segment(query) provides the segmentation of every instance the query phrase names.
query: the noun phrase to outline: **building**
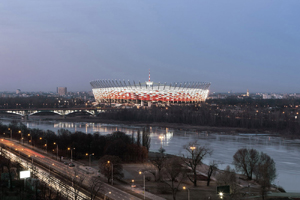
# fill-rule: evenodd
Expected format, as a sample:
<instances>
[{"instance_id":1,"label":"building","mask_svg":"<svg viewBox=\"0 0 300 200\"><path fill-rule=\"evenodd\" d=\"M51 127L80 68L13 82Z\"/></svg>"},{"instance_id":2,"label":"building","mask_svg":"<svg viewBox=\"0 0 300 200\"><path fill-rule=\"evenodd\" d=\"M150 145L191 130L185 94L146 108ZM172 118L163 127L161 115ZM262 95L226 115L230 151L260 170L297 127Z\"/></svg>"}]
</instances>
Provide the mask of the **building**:
<instances>
[{"instance_id":1,"label":"building","mask_svg":"<svg viewBox=\"0 0 300 200\"><path fill-rule=\"evenodd\" d=\"M208 95L210 83L198 82L169 83L155 83L150 81L150 73L149 76L149 80L145 82L132 82L128 81L106 80L101 80L91 81L90 83L93 89L92 89L96 102L101 103L128 103L145 105L146 101L149 106L152 103L195 103L205 101Z\"/></svg>"},{"instance_id":2,"label":"building","mask_svg":"<svg viewBox=\"0 0 300 200\"><path fill-rule=\"evenodd\" d=\"M20 94L21 92L20 88L19 90L18 88L16 91L16 94Z\"/></svg>"},{"instance_id":3,"label":"building","mask_svg":"<svg viewBox=\"0 0 300 200\"><path fill-rule=\"evenodd\" d=\"M67 93L67 87L57 87L57 93L61 96L65 96Z\"/></svg>"}]
</instances>

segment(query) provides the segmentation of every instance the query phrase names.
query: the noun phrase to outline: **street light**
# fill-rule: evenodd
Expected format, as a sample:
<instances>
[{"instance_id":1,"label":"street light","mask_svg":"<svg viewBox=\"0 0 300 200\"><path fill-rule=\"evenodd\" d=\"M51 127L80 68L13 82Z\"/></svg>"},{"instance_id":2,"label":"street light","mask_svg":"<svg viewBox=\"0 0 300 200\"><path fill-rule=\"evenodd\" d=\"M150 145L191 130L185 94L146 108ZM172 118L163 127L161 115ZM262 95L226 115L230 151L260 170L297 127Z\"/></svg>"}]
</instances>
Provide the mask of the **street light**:
<instances>
[{"instance_id":1,"label":"street light","mask_svg":"<svg viewBox=\"0 0 300 200\"><path fill-rule=\"evenodd\" d=\"M86 153L86 156L89 156L89 165L91 168L91 156L95 154L94 153L90 154Z\"/></svg>"},{"instance_id":2,"label":"street light","mask_svg":"<svg viewBox=\"0 0 300 200\"><path fill-rule=\"evenodd\" d=\"M193 152L196 148L195 146L191 146L190 148Z\"/></svg>"},{"instance_id":3,"label":"street light","mask_svg":"<svg viewBox=\"0 0 300 200\"><path fill-rule=\"evenodd\" d=\"M145 198L145 174L140 171L139 172L140 175L143 174L144 188L144 200Z\"/></svg>"},{"instance_id":4,"label":"street light","mask_svg":"<svg viewBox=\"0 0 300 200\"><path fill-rule=\"evenodd\" d=\"M11 142L12 140L12 129L8 128L9 132L10 130Z\"/></svg>"},{"instance_id":5,"label":"street light","mask_svg":"<svg viewBox=\"0 0 300 200\"><path fill-rule=\"evenodd\" d=\"M109 164L111 163L112 167L112 186L113 184L113 163L112 163L109 161L106 162Z\"/></svg>"},{"instance_id":6,"label":"street light","mask_svg":"<svg viewBox=\"0 0 300 200\"><path fill-rule=\"evenodd\" d=\"M41 142L42 144L42 137L40 137Z\"/></svg>"},{"instance_id":7,"label":"street light","mask_svg":"<svg viewBox=\"0 0 300 200\"><path fill-rule=\"evenodd\" d=\"M161 149L162 147L162 140L165 138L163 136L159 136L159 138L161 141Z\"/></svg>"},{"instance_id":8,"label":"street light","mask_svg":"<svg viewBox=\"0 0 300 200\"><path fill-rule=\"evenodd\" d=\"M20 135L21 133L20 141L20 145L21 143L22 137L22 133L20 129L18 132Z\"/></svg>"},{"instance_id":9,"label":"street light","mask_svg":"<svg viewBox=\"0 0 300 200\"><path fill-rule=\"evenodd\" d=\"M190 200L190 194L189 189L184 186L183 185L183 190L186 190L187 188L188 194L188 200Z\"/></svg>"},{"instance_id":10,"label":"street light","mask_svg":"<svg viewBox=\"0 0 300 200\"><path fill-rule=\"evenodd\" d=\"M55 141L53 144L55 145L56 143L57 147L57 155L56 159L58 160L58 145Z\"/></svg>"},{"instance_id":11,"label":"street light","mask_svg":"<svg viewBox=\"0 0 300 200\"><path fill-rule=\"evenodd\" d=\"M107 194L111 194L111 192L109 192L104 195L104 200L106 200L106 198Z\"/></svg>"},{"instance_id":12,"label":"street light","mask_svg":"<svg viewBox=\"0 0 300 200\"><path fill-rule=\"evenodd\" d=\"M131 185L133 191L134 178L133 180L132 178L132 187Z\"/></svg>"},{"instance_id":13,"label":"street light","mask_svg":"<svg viewBox=\"0 0 300 200\"><path fill-rule=\"evenodd\" d=\"M68 150L71 150L71 163L72 161L72 150L74 149L75 151L75 148L68 148Z\"/></svg>"},{"instance_id":14,"label":"street light","mask_svg":"<svg viewBox=\"0 0 300 200\"><path fill-rule=\"evenodd\" d=\"M47 139L45 139L46 141L45 148L46 146L46 154L47 152Z\"/></svg>"},{"instance_id":15,"label":"street light","mask_svg":"<svg viewBox=\"0 0 300 200\"><path fill-rule=\"evenodd\" d=\"M74 179L74 178L78 178L78 175L74 176L76 175L72 176L72 187L74 187L74 181L73 183Z\"/></svg>"},{"instance_id":16,"label":"street light","mask_svg":"<svg viewBox=\"0 0 300 200\"><path fill-rule=\"evenodd\" d=\"M29 132L27 136L29 137L28 139L27 137L28 141L28 145L30 142L30 133Z\"/></svg>"}]
</instances>

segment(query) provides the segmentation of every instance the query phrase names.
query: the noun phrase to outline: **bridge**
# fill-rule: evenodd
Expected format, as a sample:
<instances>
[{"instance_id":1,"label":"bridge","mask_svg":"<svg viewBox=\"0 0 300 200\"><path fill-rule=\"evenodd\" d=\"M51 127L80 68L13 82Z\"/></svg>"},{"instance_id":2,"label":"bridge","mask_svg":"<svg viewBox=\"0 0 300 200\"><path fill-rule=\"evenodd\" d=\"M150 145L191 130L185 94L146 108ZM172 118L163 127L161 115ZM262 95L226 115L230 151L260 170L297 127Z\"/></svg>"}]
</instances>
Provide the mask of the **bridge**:
<instances>
[{"instance_id":1,"label":"bridge","mask_svg":"<svg viewBox=\"0 0 300 200\"><path fill-rule=\"evenodd\" d=\"M19 115L23 117L26 117L40 113L52 113L57 114L62 116L66 116L73 113L84 113L89 114L93 116L95 116L100 113L103 112L105 112L105 109L89 108L39 108L37 109L0 109L0 113L4 113L13 114Z\"/></svg>"}]
</instances>

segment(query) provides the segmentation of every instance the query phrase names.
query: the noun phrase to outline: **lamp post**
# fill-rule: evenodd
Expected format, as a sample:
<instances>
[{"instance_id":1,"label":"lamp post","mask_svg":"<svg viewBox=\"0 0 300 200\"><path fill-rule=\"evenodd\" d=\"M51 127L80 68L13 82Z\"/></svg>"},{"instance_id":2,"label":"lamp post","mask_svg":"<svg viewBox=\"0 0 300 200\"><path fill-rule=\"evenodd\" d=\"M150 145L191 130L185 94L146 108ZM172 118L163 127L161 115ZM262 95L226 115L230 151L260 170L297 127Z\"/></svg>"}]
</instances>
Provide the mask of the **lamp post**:
<instances>
[{"instance_id":1,"label":"lamp post","mask_svg":"<svg viewBox=\"0 0 300 200\"><path fill-rule=\"evenodd\" d=\"M86 156L89 156L89 165L91 168L91 156L95 155L93 154L95 153L90 154L86 153Z\"/></svg>"},{"instance_id":2,"label":"lamp post","mask_svg":"<svg viewBox=\"0 0 300 200\"><path fill-rule=\"evenodd\" d=\"M162 147L162 141L164 137L163 136L159 136L159 138L161 141L161 149Z\"/></svg>"},{"instance_id":3,"label":"lamp post","mask_svg":"<svg viewBox=\"0 0 300 200\"><path fill-rule=\"evenodd\" d=\"M28 139L28 145L30 142L30 132L28 135L29 138Z\"/></svg>"},{"instance_id":4,"label":"lamp post","mask_svg":"<svg viewBox=\"0 0 300 200\"><path fill-rule=\"evenodd\" d=\"M107 194L111 194L111 192L109 192L104 195L104 200L106 200L106 198Z\"/></svg>"},{"instance_id":5,"label":"lamp post","mask_svg":"<svg viewBox=\"0 0 300 200\"><path fill-rule=\"evenodd\" d=\"M57 153L56 158L58 161L58 145L55 141L53 144L57 146Z\"/></svg>"},{"instance_id":6,"label":"lamp post","mask_svg":"<svg viewBox=\"0 0 300 200\"><path fill-rule=\"evenodd\" d=\"M11 142L12 140L12 129L8 128L9 132L10 130Z\"/></svg>"},{"instance_id":7,"label":"lamp post","mask_svg":"<svg viewBox=\"0 0 300 200\"><path fill-rule=\"evenodd\" d=\"M113 163L112 163L109 161L106 162L109 164L111 163L112 167L112 181L111 185L113 185Z\"/></svg>"},{"instance_id":8,"label":"lamp post","mask_svg":"<svg viewBox=\"0 0 300 200\"><path fill-rule=\"evenodd\" d=\"M74 182L73 184L74 178L78 178L78 175L74 176L76 175L72 176L72 187L74 187Z\"/></svg>"},{"instance_id":9,"label":"lamp post","mask_svg":"<svg viewBox=\"0 0 300 200\"><path fill-rule=\"evenodd\" d=\"M21 134L20 139L20 143L21 145L22 134L21 130L19 130L18 133Z\"/></svg>"},{"instance_id":10,"label":"lamp post","mask_svg":"<svg viewBox=\"0 0 300 200\"><path fill-rule=\"evenodd\" d=\"M67 149L71 151L71 163L73 161L72 158L72 150L74 149L75 151L75 148L69 148Z\"/></svg>"},{"instance_id":11,"label":"lamp post","mask_svg":"<svg viewBox=\"0 0 300 200\"><path fill-rule=\"evenodd\" d=\"M189 148L193 151L197 148L193 146L192 146Z\"/></svg>"},{"instance_id":12,"label":"lamp post","mask_svg":"<svg viewBox=\"0 0 300 200\"><path fill-rule=\"evenodd\" d=\"M144 186L144 200L145 200L145 174L140 171L139 172L140 175L143 174L143 178Z\"/></svg>"},{"instance_id":13,"label":"lamp post","mask_svg":"<svg viewBox=\"0 0 300 200\"><path fill-rule=\"evenodd\" d=\"M183 185L183 190L186 190L187 188L188 194L188 200L190 200L190 194L189 189L184 186Z\"/></svg>"},{"instance_id":14,"label":"lamp post","mask_svg":"<svg viewBox=\"0 0 300 200\"><path fill-rule=\"evenodd\" d=\"M190 148L192 151L192 159L194 159L194 155L193 151L197 148L194 146L190 146Z\"/></svg>"},{"instance_id":15,"label":"lamp post","mask_svg":"<svg viewBox=\"0 0 300 200\"><path fill-rule=\"evenodd\" d=\"M133 191L133 189L134 179L132 179L132 185L131 186Z\"/></svg>"},{"instance_id":16,"label":"lamp post","mask_svg":"<svg viewBox=\"0 0 300 200\"><path fill-rule=\"evenodd\" d=\"M46 146L46 154L47 152L47 139L45 139L46 141L45 148Z\"/></svg>"}]
</instances>

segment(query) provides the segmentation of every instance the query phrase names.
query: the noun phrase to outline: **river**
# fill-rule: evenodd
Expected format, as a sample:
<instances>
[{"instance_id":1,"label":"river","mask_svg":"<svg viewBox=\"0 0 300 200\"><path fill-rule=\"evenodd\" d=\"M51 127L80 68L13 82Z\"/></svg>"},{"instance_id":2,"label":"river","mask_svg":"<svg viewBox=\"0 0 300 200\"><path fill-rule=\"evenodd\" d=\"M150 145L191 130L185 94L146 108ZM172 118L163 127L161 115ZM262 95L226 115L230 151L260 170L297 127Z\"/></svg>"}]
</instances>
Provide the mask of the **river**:
<instances>
[{"instance_id":1,"label":"river","mask_svg":"<svg viewBox=\"0 0 300 200\"><path fill-rule=\"evenodd\" d=\"M216 133L197 132L187 131L182 131L174 129L155 127L150 127L151 146L149 151L157 151L162 146L168 154L181 155L186 154L182 146L197 140L199 144L208 145L213 149L213 154L205 159L204 163L208 164L209 162L214 160L220 162L219 168L223 169L228 165L232 166L233 156L239 148L252 148L265 153L272 157L276 164L277 174L277 178L274 183L274 184L282 186L287 192L300 192L300 140L290 140L275 136L264 134L240 134L232 135ZM51 130L55 132L62 128L72 131L81 131L87 133L91 133L98 132L103 135L112 133L114 131L122 131L128 134L135 132L141 127L137 126L117 124L89 123L87 122L65 122L58 120L50 120L44 121L37 119L22 121L29 128L38 128L44 130ZM0 118L1 122L4 124L9 124L12 119L6 118Z\"/></svg>"}]
</instances>

